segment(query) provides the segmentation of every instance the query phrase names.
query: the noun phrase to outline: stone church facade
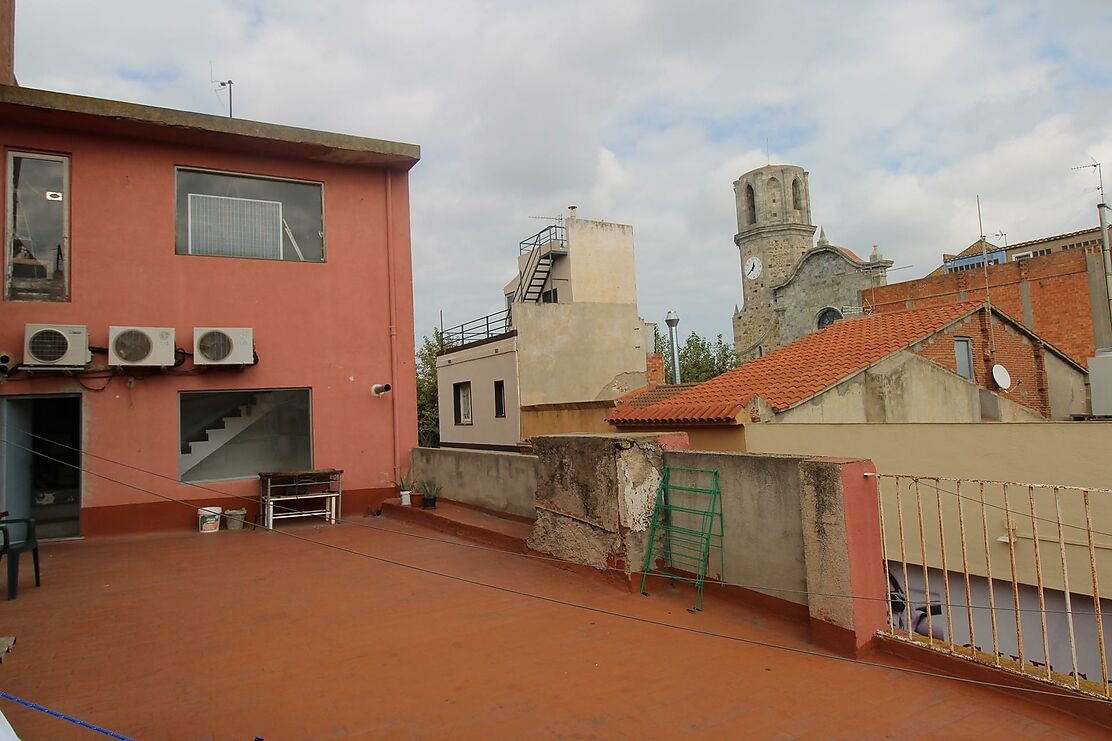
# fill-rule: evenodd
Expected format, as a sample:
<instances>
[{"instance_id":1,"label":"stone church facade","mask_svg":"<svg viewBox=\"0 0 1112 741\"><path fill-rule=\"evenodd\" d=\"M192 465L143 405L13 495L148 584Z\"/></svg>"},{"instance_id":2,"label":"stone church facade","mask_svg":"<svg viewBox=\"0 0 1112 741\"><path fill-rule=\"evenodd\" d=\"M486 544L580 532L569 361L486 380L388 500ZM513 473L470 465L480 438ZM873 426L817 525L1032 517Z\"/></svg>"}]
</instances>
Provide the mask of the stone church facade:
<instances>
[{"instance_id":1,"label":"stone church facade","mask_svg":"<svg viewBox=\"0 0 1112 741\"><path fill-rule=\"evenodd\" d=\"M857 311L867 304L869 290L886 283L885 270L893 264L881 258L875 249L867 262L845 248L831 245L822 233L816 246L813 241L816 228L812 223L807 171L792 165L771 165L748 172L734 182L738 227L734 240L740 251L744 306L733 315L734 347L740 361L758 357Z\"/></svg>"}]
</instances>

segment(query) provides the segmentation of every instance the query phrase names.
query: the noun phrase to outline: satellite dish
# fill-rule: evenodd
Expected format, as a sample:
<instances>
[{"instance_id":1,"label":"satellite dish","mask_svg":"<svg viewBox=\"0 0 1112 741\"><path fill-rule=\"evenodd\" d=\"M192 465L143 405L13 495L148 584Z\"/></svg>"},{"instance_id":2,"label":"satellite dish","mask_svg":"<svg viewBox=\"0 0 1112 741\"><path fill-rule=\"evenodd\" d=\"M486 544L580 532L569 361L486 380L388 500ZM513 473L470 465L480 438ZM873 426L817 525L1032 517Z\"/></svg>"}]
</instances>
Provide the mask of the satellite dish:
<instances>
[{"instance_id":1,"label":"satellite dish","mask_svg":"<svg viewBox=\"0 0 1112 741\"><path fill-rule=\"evenodd\" d=\"M999 388L1006 390L1010 388L1012 384L1012 380L1009 372L1003 365L995 364L992 368L992 376L994 381Z\"/></svg>"}]
</instances>

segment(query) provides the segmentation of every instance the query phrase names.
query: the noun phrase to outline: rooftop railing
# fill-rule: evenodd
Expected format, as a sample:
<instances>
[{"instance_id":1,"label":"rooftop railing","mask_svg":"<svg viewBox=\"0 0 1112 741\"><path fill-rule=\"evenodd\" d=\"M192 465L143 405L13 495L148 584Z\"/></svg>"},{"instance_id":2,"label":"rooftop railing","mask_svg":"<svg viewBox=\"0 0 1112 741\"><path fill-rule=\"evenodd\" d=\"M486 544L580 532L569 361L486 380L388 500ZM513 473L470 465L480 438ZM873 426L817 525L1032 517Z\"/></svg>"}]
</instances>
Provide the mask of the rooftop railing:
<instances>
[{"instance_id":1,"label":"rooftop railing","mask_svg":"<svg viewBox=\"0 0 1112 741\"><path fill-rule=\"evenodd\" d=\"M1098 568L1112 565L1112 490L999 481L878 474L877 478L884 563L890 591L887 607L887 635L972 661L1103 698L1111 698L1105 624L1112 601L1102 597Z\"/></svg>"},{"instance_id":2,"label":"rooftop railing","mask_svg":"<svg viewBox=\"0 0 1112 741\"><path fill-rule=\"evenodd\" d=\"M441 340L444 349L486 339L507 333L511 328L511 316L509 308L461 324L441 331Z\"/></svg>"},{"instance_id":3,"label":"rooftop railing","mask_svg":"<svg viewBox=\"0 0 1112 741\"><path fill-rule=\"evenodd\" d=\"M523 254L532 250L537 247L548 243L554 241L558 242L562 247L566 245L566 231L564 226L560 224L553 224L519 243L519 254Z\"/></svg>"}]
</instances>

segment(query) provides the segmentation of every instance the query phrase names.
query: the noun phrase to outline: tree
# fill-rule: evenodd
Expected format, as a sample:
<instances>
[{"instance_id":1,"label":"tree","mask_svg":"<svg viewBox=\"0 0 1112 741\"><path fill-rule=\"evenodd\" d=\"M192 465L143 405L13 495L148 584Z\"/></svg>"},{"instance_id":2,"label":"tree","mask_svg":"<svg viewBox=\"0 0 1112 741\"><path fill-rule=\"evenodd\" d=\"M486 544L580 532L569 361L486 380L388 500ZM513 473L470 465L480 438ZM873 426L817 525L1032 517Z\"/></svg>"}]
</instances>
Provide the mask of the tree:
<instances>
[{"instance_id":1,"label":"tree","mask_svg":"<svg viewBox=\"0 0 1112 741\"><path fill-rule=\"evenodd\" d=\"M418 432L419 445L426 447L439 447L439 418L436 361L437 354L441 347L441 339L439 330L433 328L432 337L424 336L416 354L416 376Z\"/></svg>"},{"instance_id":2,"label":"tree","mask_svg":"<svg viewBox=\"0 0 1112 741\"><path fill-rule=\"evenodd\" d=\"M693 331L679 350L679 357L681 380L685 383L695 383L708 380L737 367L738 361L732 345L725 342L721 334L718 334L713 344ZM655 332L654 343L655 352L661 353L664 357L666 383L674 383L671 360L670 339L657 328Z\"/></svg>"}]
</instances>

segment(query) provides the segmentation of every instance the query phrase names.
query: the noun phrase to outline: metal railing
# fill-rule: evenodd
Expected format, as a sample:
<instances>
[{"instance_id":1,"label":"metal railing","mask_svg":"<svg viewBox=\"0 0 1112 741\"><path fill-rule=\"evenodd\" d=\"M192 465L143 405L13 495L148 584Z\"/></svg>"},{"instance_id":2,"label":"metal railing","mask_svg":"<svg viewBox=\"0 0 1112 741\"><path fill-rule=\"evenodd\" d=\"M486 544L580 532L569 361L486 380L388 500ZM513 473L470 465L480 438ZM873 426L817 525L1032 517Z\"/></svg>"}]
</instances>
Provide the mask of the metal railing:
<instances>
[{"instance_id":1,"label":"metal railing","mask_svg":"<svg viewBox=\"0 0 1112 741\"><path fill-rule=\"evenodd\" d=\"M536 248L554 241L559 243L562 247L566 247L566 231L564 226L560 224L553 224L519 243L519 254L523 254Z\"/></svg>"},{"instance_id":2,"label":"metal railing","mask_svg":"<svg viewBox=\"0 0 1112 741\"><path fill-rule=\"evenodd\" d=\"M511 328L511 316L509 308L481 317L441 331L441 340L443 349L493 337L507 333Z\"/></svg>"},{"instance_id":3,"label":"metal railing","mask_svg":"<svg viewBox=\"0 0 1112 741\"><path fill-rule=\"evenodd\" d=\"M878 474L877 481L885 571L890 590L887 605L888 635L990 666L1104 698L1111 698L1105 619L1112 607L1111 594L1101 592L1099 572L1112 568L1112 490L1000 481Z\"/></svg>"}]
</instances>

